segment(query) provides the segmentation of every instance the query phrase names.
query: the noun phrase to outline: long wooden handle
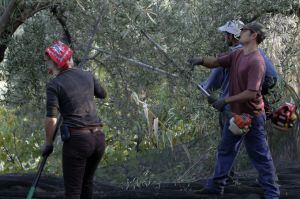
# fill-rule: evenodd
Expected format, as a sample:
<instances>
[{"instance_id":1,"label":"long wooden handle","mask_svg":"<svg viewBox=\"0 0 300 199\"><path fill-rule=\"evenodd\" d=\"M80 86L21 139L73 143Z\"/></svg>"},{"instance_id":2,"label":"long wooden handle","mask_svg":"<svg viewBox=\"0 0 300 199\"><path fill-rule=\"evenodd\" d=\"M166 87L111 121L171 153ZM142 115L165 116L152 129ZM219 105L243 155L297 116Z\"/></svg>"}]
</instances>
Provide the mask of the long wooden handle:
<instances>
[{"instance_id":1,"label":"long wooden handle","mask_svg":"<svg viewBox=\"0 0 300 199\"><path fill-rule=\"evenodd\" d=\"M41 162L40 163L39 168L37 174L36 174L32 185L27 195L26 199L32 199L39 180L43 171L45 165L48 158L48 156L44 156ZM60 115L54 132L53 139L54 140L55 140L58 130L62 122L62 118Z\"/></svg>"}]
</instances>

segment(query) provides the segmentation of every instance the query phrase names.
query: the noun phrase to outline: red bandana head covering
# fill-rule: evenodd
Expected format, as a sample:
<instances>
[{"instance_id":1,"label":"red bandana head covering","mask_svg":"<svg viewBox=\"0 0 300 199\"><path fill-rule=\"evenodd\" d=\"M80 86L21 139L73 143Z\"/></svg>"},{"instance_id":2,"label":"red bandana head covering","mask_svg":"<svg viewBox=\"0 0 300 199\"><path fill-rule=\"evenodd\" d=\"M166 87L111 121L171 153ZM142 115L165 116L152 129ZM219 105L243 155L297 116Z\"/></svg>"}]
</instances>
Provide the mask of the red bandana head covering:
<instances>
[{"instance_id":1,"label":"red bandana head covering","mask_svg":"<svg viewBox=\"0 0 300 199\"><path fill-rule=\"evenodd\" d=\"M61 68L66 69L68 69L67 62L71 57L73 53L73 51L69 46L65 44L60 41L57 41L55 42L45 50L46 55L48 55L51 59L53 61Z\"/></svg>"}]
</instances>

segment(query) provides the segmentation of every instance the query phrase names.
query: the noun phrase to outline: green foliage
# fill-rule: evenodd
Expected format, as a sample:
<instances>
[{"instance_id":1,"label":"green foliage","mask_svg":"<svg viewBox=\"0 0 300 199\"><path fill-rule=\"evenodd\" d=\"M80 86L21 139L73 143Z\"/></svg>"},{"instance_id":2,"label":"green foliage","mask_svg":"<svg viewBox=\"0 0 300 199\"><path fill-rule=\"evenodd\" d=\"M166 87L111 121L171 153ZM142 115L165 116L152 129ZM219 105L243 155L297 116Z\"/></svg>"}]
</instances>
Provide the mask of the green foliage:
<instances>
[{"instance_id":1,"label":"green foliage","mask_svg":"<svg viewBox=\"0 0 300 199\"><path fill-rule=\"evenodd\" d=\"M265 41L263 47L274 62L281 76L299 96L299 57L299 19L293 13L294 2L287 0L275 1L219 0L186 1L164 0L158 1L146 0L134 1L130 0L98 1L89 1L74 0L60 2L65 11L64 15L71 35L76 58L80 59L87 54L92 58L83 67L94 72L108 92L108 100L97 101L99 114L105 124L104 129L106 136L107 148L98 175L99 179L130 185L147 184L151 182L196 180L201 176L208 175L212 170L215 158L215 153L220 136L218 126L218 114L210 107L191 82L198 82L206 78L210 71L199 68L192 69L186 63L186 59L196 55L213 55L226 51L226 46L216 28L231 19L243 19L248 20L256 18L267 25L271 36ZM1 158L0 173L35 171L39 159L40 147L43 143L43 119L45 112L45 86L48 78L43 61L44 50L53 40L62 38L63 30L61 26L48 10L43 10L24 23L10 40L5 59L0 65L1 77L7 85L0 114ZM275 155L280 159L299 152L297 145L299 138L298 132L283 136L279 132L269 129L270 144ZM61 142L57 139L54 153L50 158L45 172L61 175ZM141 67L123 60L113 55L120 55L137 60L177 75L179 78L171 78L146 70ZM300 102L293 92L284 92L282 101ZM142 31L146 32L168 54L168 58L143 35ZM248 168L246 155L242 153L242 157L238 164L237 169ZM281 92L287 89L280 82L278 90ZM99 48L112 54L97 52ZM293 149L287 146L293 141ZM147 115L143 104L147 104ZM136 98L131 96L135 96L141 101L136 103ZM36 1L27 1L33 5ZM99 28L95 27L99 20ZM294 160L299 156L293 155ZM292 140L293 136L298 137Z\"/></svg>"},{"instance_id":2,"label":"green foliage","mask_svg":"<svg viewBox=\"0 0 300 199\"><path fill-rule=\"evenodd\" d=\"M0 128L0 144L1 148L0 159L1 159L0 166L1 164L0 172L3 173L22 172L26 172L33 171L37 166L40 159L40 141L42 138L41 129L34 124L32 124L30 120L30 116L17 116L18 111L12 111L2 107L0 109L0 117L2 122ZM25 128L28 132L24 132Z\"/></svg>"}]
</instances>

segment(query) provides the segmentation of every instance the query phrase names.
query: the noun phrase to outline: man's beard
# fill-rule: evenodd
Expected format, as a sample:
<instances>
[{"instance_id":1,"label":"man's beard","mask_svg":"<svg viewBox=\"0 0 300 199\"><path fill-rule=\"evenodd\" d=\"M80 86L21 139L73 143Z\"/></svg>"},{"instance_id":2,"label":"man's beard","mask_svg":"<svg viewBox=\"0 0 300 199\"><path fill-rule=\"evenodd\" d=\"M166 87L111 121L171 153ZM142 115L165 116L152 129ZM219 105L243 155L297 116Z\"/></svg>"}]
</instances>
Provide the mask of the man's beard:
<instances>
[{"instance_id":1,"label":"man's beard","mask_svg":"<svg viewBox=\"0 0 300 199\"><path fill-rule=\"evenodd\" d=\"M233 46L233 42L229 40L226 41L228 42L226 42L229 47L232 47Z\"/></svg>"}]
</instances>

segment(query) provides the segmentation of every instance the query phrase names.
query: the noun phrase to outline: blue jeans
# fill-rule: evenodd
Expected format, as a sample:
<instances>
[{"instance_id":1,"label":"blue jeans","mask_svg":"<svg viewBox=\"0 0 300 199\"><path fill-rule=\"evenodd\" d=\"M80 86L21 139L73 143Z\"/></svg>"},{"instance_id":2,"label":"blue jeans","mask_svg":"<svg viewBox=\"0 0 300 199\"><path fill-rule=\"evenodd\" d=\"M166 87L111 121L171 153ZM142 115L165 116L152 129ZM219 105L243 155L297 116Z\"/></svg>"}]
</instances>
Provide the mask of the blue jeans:
<instances>
[{"instance_id":1,"label":"blue jeans","mask_svg":"<svg viewBox=\"0 0 300 199\"><path fill-rule=\"evenodd\" d=\"M221 142L218 147L217 158L214 174L212 178L208 180L206 188L213 190L219 193L223 193L225 186L235 158L238 152L243 141L249 157L253 165L259 173L259 177L258 179L260 184L264 190L264 195L266 199L275 199L279 198L280 194L279 188L276 182L276 178L275 169L266 138L265 125L265 114L258 115L260 116L255 116L252 120L252 125L250 131L244 136L237 136L233 135L229 129L229 120L227 120L223 129Z\"/></svg>"},{"instance_id":2,"label":"blue jeans","mask_svg":"<svg viewBox=\"0 0 300 199\"><path fill-rule=\"evenodd\" d=\"M224 128L226 121L231 119L233 115L232 114L230 110L228 109L224 110L224 111L219 113L219 123L221 131L221 133L220 131L221 135Z\"/></svg>"}]
</instances>

